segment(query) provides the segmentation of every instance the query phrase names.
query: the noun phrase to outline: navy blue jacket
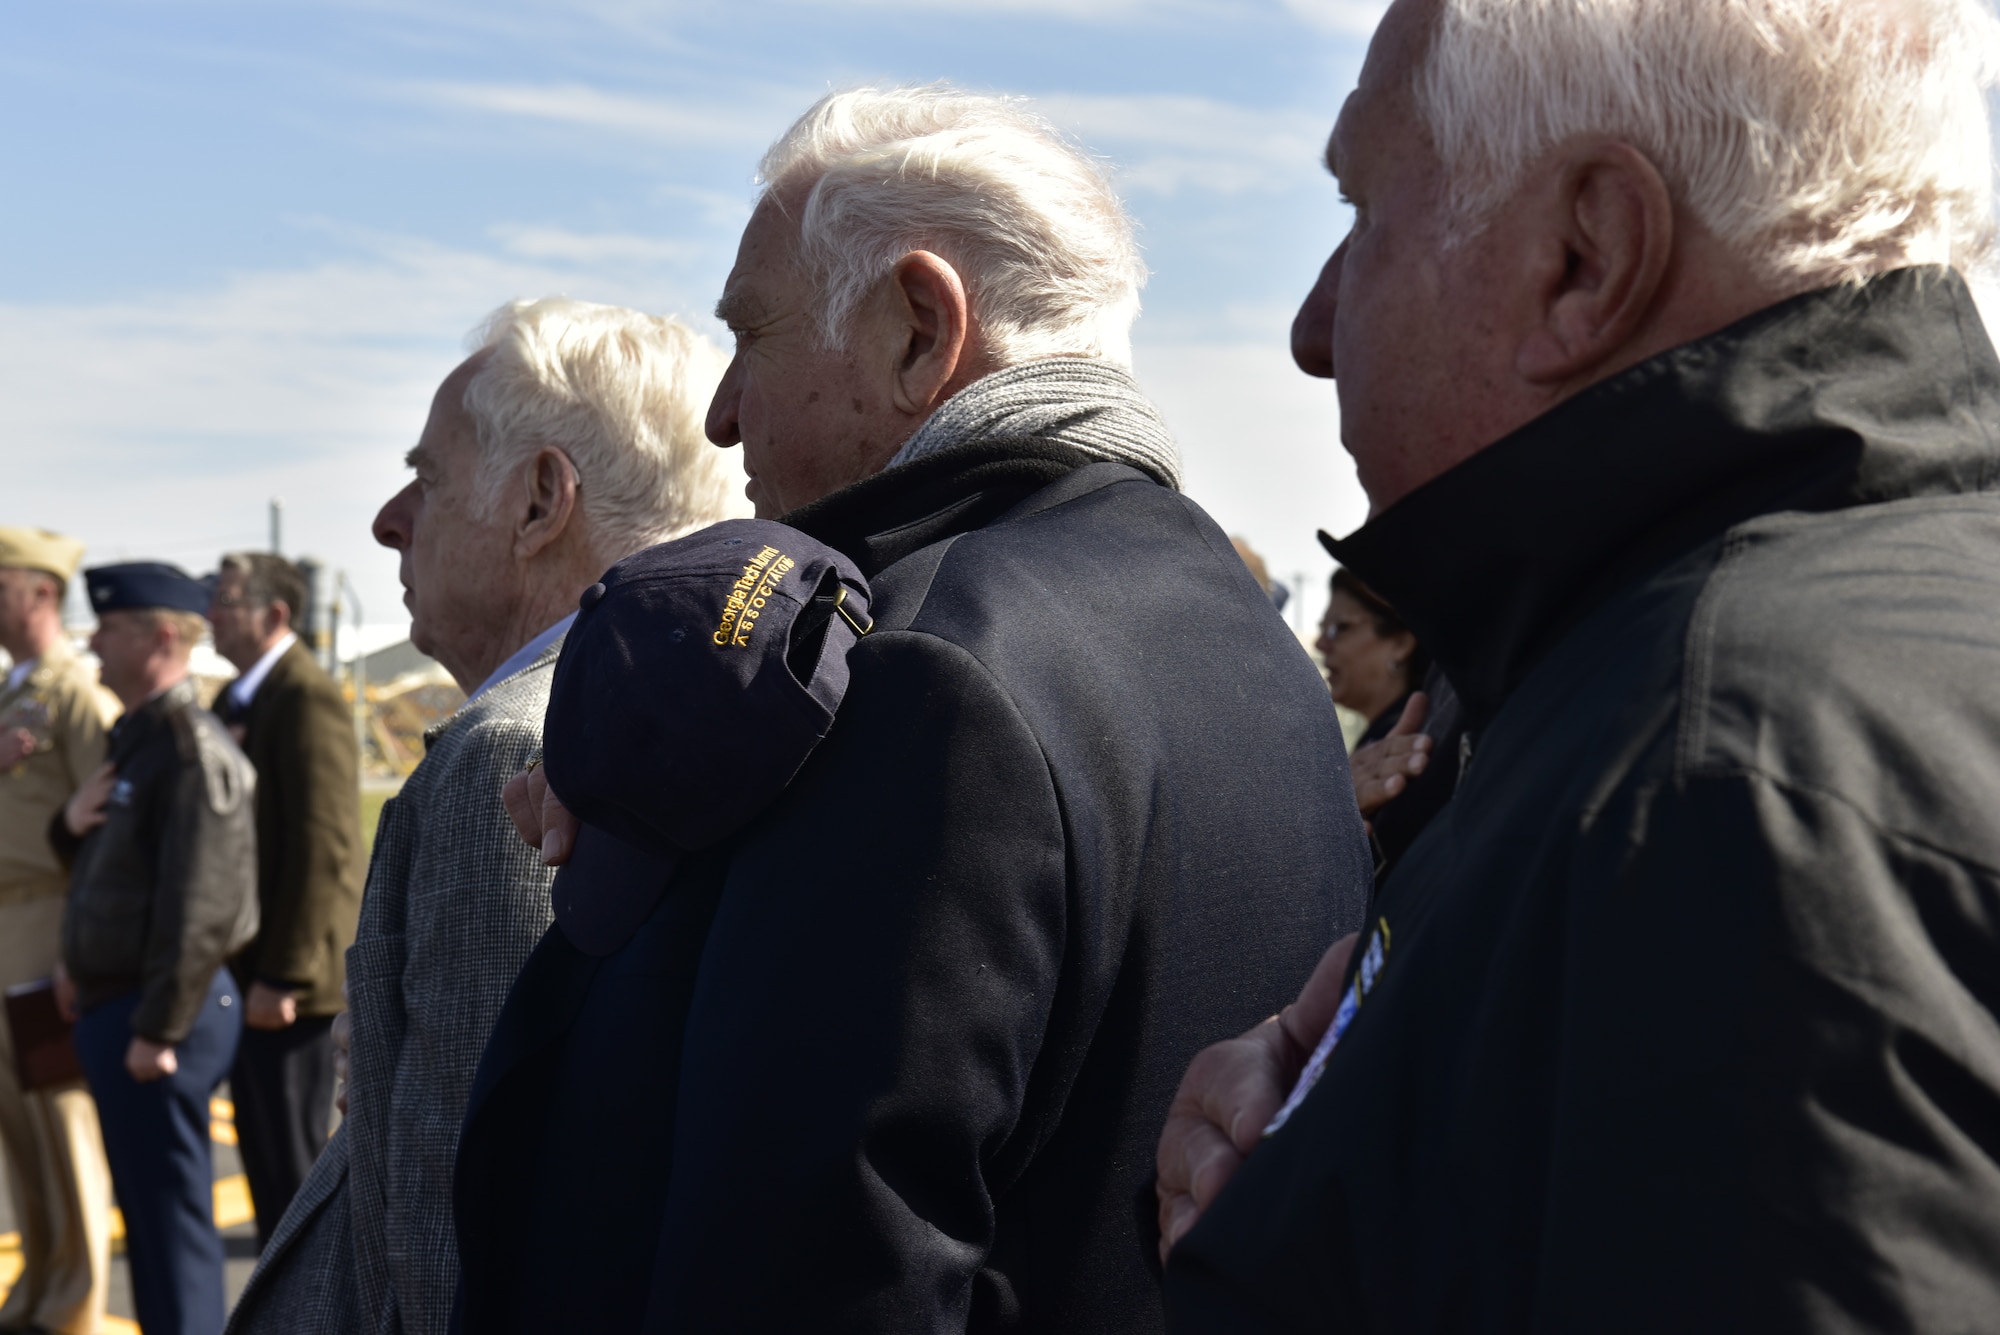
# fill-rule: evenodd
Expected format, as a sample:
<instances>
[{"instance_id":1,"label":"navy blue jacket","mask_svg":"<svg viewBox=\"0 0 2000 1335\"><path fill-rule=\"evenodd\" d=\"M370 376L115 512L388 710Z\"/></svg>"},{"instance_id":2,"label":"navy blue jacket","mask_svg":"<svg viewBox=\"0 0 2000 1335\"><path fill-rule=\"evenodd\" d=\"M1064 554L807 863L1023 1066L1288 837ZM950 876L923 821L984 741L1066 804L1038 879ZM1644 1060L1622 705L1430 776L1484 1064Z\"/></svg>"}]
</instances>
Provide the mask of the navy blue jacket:
<instances>
[{"instance_id":1,"label":"navy blue jacket","mask_svg":"<svg viewBox=\"0 0 2000 1335\"><path fill-rule=\"evenodd\" d=\"M777 804L732 843L685 862L652 918L618 954L595 961L551 931L519 977L480 1067L459 1152L456 1204L464 1330L722 1331L1157 1330L1162 1310L1147 1256L1154 1144L1176 1081L1199 1046L1275 1012L1335 936L1358 926L1371 876L1333 708L1311 663L1215 525L1189 500L1145 475L1038 441L965 445L868 480L789 517L788 521L853 556L873 583L876 627L851 653L852 682L831 733Z\"/></svg>"}]
</instances>

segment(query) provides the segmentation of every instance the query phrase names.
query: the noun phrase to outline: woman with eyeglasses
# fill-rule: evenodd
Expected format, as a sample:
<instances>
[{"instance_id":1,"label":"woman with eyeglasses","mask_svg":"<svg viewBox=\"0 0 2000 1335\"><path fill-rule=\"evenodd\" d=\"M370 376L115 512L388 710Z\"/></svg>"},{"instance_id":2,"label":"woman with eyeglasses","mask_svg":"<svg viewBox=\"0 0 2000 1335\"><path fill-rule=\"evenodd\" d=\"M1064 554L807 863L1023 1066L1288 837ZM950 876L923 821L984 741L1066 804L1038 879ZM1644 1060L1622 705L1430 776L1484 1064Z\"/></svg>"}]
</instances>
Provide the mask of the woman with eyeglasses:
<instances>
[{"instance_id":1,"label":"woman with eyeglasses","mask_svg":"<svg viewBox=\"0 0 2000 1335\"><path fill-rule=\"evenodd\" d=\"M1456 786L1460 761L1459 705L1449 683L1432 666L1429 654L1384 598L1343 567L1332 575L1330 598L1316 644L1334 702L1370 720L1349 759L1357 800L1376 849L1378 883L1446 802Z\"/></svg>"}]
</instances>

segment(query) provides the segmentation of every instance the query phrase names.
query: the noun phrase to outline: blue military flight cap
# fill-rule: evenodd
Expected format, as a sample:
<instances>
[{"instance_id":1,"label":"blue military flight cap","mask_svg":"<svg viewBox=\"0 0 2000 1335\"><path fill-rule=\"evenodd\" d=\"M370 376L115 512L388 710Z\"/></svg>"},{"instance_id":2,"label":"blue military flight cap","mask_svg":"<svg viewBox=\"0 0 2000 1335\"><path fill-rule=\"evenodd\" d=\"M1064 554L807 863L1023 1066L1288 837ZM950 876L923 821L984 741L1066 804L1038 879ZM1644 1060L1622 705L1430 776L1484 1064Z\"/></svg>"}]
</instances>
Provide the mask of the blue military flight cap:
<instances>
[{"instance_id":1,"label":"blue military flight cap","mask_svg":"<svg viewBox=\"0 0 2000 1335\"><path fill-rule=\"evenodd\" d=\"M89 568L83 572L89 598L95 613L129 610L170 609L206 615L210 602L210 586L173 565L161 562L133 562Z\"/></svg>"},{"instance_id":2,"label":"blue military flight cap","mask_svg":"<svg viewBox=\"0 0 2000 1335\"><path fill-rule=\"evenodd\" d=\"M558 662L545 718L544 760L551 789L583 824L571 858L555 877L555 917L572 943L588 954L607 954L621 946L652 911L681 856L709 846L741 830L782 792L829 729L848 683L847 652L870 625L867 581L846 557L793 528L766 520L734 520L643 551L618 563L584 595Z\"/></svg>"}]
</instances>

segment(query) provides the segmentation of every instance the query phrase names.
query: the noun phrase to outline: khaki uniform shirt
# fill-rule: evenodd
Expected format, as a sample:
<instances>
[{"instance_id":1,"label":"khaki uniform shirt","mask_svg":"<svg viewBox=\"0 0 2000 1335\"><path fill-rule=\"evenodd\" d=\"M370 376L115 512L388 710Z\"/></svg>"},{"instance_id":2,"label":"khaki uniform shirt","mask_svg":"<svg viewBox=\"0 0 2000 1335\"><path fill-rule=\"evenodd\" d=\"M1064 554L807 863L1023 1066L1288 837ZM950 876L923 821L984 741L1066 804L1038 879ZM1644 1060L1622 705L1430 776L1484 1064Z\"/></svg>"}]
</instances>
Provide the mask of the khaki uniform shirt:
<instances>
[{"instance_id":1,"label":"khaki uniform shirt","mask_svg":"<svg viewBox=\"0 0 2000 1335\"><path fill-rule=\"evenodd\" d=\"M105 758L109 723L120 713L118 702L94 680L94 674L75 656L66 641L59 640L35 665L21 684L10 690L0 675L0 736L23 728L35 738L35 750L10 770L0 770L0 906L64 892L68 880L45 834L54 814Z\"/></svg>"}]
</instances>

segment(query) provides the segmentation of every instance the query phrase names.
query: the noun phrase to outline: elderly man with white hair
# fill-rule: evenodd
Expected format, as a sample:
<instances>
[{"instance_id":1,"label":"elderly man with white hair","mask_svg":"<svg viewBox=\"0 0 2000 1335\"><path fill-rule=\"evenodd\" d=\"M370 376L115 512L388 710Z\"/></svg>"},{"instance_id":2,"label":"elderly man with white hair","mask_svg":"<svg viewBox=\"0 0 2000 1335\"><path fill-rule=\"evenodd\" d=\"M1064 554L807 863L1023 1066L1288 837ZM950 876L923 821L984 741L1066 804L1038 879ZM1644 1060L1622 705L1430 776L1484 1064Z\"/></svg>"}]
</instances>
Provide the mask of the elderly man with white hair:
<instances>
[{"instance_id":1,"label":"elderly man with white hair","mask_svg":"<svg viewBox=\"0 0 2000 1335\"><path fill-rule=\"evenodd\" d=\"M846 554L870 583L873 625L845 657L850 682L831 728L778 801L735 836L684 857L644 923L616 942L552 929L523 970L481 1065L461 1144L457 1185L465 1331L1155 1331L1161 1303L1139 1224L1161 1109L1207 1026L1239 1027L1272 1010L1329 937L1359 923L1370 872L1332 704L1310 662L1219 528L1178 490L1177 448L1125 365L1141 270L1126 216L1093 162L1014 103L937 88L835 94L801 117L764 159L764 186L718 308L738 343L707 420L712 439L742 449L757 509ZM560 859L573 828L552 815L524 831Z\"/></svg>"},{"instance_id":2,"label":"elderly man with white hair","mask_svg":"<svg viewBox=\"0 0 2000 1335\"><path fill-rule=\"evenodd\" d=\"M621 309L550 298L501 307L477 334L478 349L442 382L409 463L416 475L376 516L375 537L399 553L415 645L438 659L469 694L465 704L426 735L426 756L381 816L355 943L346 957L352 1042L343 1123L284 1216L231 1320L232 1332L440 1333L447 1327L456 1268L450 1206L451 1173L460 1120L477 1058L513 976L550 919L549 870L514 835L500 797L505 782L537 752L553 667L580 593L621 556L730 515L735 469L700 437L700 408L722 369L718 353L679 322Z\"/></svg>"},{"instance_id":3,"label":"elderly man with white hair","mask_svg":"<svg viewBox=\"0 0 2000 1335\"><path fill-rule=\"evenodd\" d=\"M1453 800L1381 887L1363 943L1341 942L1288 1013L1204 1054L1188 1074L1158 1154L1172 1331L1970 1331L2000 1322L2000 392L2000 367L1961 272L1983 259L1994 229L1986 88L1999 64L1993 15L1973 0L1396 0L1383 22L1327 152L1356 218L1294 324L1294 356L1309 374L1338 377L1343 435L1375 508L1337 551L1430 645L1462 696L1470 760Z\"/></svg>"}]
</instances>

